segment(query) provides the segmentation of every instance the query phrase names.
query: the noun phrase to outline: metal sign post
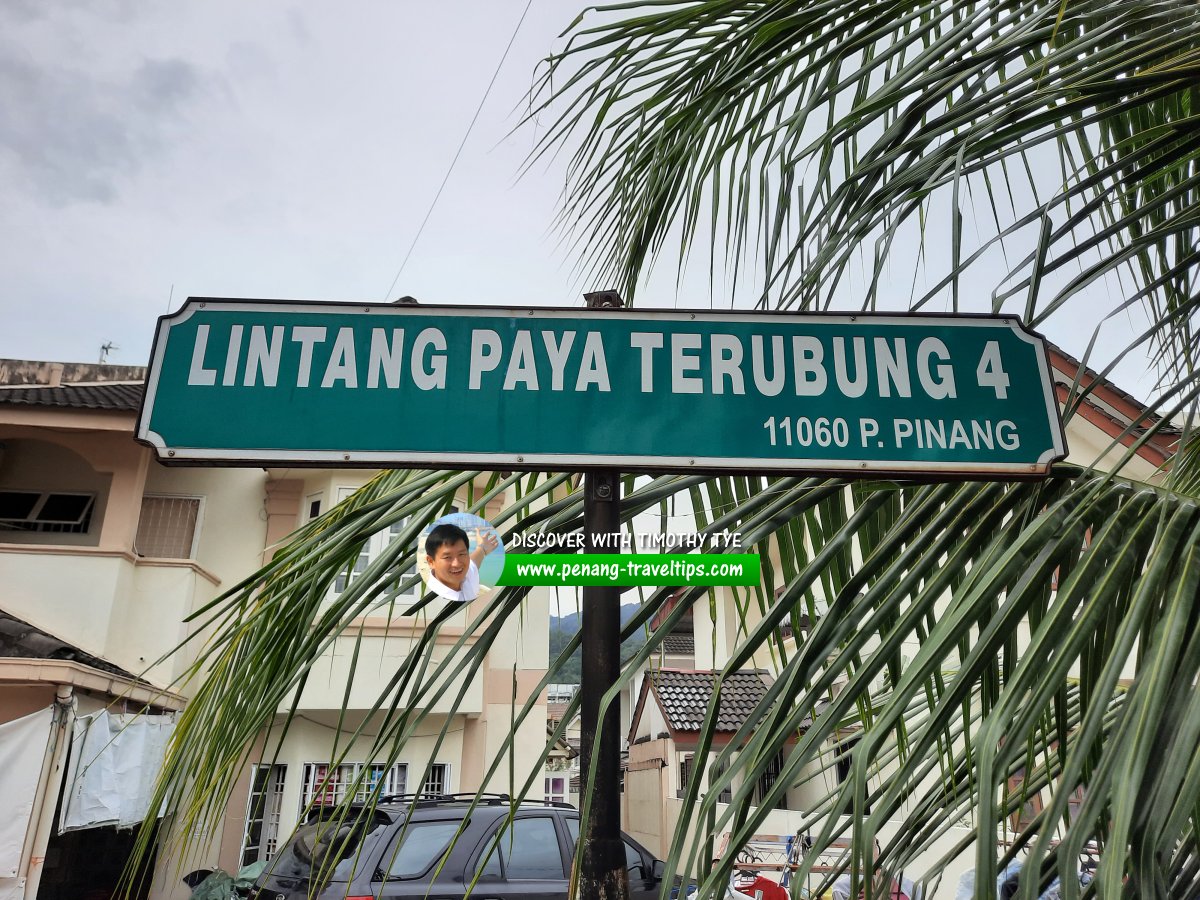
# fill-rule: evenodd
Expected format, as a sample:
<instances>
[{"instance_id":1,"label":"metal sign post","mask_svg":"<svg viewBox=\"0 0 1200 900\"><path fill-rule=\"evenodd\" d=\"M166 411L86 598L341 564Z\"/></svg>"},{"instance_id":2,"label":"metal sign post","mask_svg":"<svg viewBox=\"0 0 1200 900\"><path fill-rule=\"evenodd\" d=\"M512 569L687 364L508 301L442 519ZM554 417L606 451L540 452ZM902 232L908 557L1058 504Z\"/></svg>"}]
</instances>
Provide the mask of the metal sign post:
<instances>
[{"instance_id":1,"label":"metal sign post","mask_svg":"<svg viewBox=\"0 0 1200 900\"><path fill-rule=\"evenodd\" d=\"M600 708L603 695L617 682L620 670L620 619L619 588L612 586L587 586L583 588L581 632L581 756L582 788L590 814L583 819L581 831L584 843L579 882L582 900L624 900L629 896L623 844L620 835L620 704L614 701L601 718ZM617 471L607 469L586 473L584 481L584 517L587 553L606 553L612 550L605 542L596 540L597 535L614 534L620 531L620 477Z\"/></svg>"},{"instance_id":2,"label":"metal sign post","mask_svg":"<svg viewBox=\"0 0 1200 900\"><path fill-rule=\"evenodd\" d=\"M581 824L581 837L584 841L579 883L581 900L627 900L629 893L624 850L620 835L620 704L615 702L601 717L602 696L618 681L620 670L620 592L617 586L584 586L581 613L581 764L583 797L588 797L589 814ZM596 537L620 532L620 473L614 469L601 469L584 474L584 522L586 554L611 552L612 543ZM584 294L588 309L614 311L623 307L623 300L615 290Z\"/></svg>"}]
</instances>

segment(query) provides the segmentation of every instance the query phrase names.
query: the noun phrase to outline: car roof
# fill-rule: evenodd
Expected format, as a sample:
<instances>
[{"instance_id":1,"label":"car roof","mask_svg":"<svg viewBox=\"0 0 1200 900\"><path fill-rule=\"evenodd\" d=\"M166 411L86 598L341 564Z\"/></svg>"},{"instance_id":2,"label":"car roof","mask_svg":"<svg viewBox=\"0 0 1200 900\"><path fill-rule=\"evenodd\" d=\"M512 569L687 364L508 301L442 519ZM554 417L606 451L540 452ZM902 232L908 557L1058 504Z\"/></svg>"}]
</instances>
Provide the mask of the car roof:
<instances>
[{"instance_id":1,"label":"car roof","mask_svg":"<svg viewBox=\"0 0 1200 900\"><path fill-rule=\"evenodd\" d=\"M541 809L558 809L575 813L579 812L573 805L559 801L545 801L530 799L515 801L510 795L494 794L457 793L432 796L425 794L396 794L384 795L373 805L365 803L354 803L340 809L353 813L371 810L384 813L395 819L405 817L411 811L415 814L425 810L446 809L472 809L477 812L497 811L504 812L515 806L518 810ZM323 807L309 811L305 821L311 821L327 813L334 814L338 807Z\"/></svg>"},{"instance_id":2,"label":"car roof","mask_svg":"<svg viewBox=\"0 0 1200 900\"><path fill-rule=\"evenodd\" d=\"M575 809L573 805L560 801L546 801L526 798L517 800L506 794L493 794L458 793L432 796L425 794L394 794L381 796L378 806L382 806L419 809L445 806L484 807L525 807Z\"/></svg>"}]
</instances>

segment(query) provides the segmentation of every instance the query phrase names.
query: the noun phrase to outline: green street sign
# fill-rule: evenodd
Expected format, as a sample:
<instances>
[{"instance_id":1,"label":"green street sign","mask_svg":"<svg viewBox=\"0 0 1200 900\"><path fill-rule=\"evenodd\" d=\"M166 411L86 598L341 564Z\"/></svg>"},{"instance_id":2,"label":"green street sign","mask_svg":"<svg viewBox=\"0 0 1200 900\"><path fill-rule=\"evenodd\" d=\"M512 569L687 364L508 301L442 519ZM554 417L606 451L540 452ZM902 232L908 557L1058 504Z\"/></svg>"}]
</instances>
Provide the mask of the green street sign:
<instances>
[{"instance_id":1,"label":"green street sign","mask_svg":"<svg viewBox=\"0 0 1200 900\"><path fill-rule=\"evenodd\" d=\"M857 315L417 306L190 299L178 313L160 318L137 436L165 462L544 469L616 467L624 471L814 471L834 473L928 473L1011 477L1043 474L1066 450L1044 344L1013 316Z\"/></svg>"}]
</instances>

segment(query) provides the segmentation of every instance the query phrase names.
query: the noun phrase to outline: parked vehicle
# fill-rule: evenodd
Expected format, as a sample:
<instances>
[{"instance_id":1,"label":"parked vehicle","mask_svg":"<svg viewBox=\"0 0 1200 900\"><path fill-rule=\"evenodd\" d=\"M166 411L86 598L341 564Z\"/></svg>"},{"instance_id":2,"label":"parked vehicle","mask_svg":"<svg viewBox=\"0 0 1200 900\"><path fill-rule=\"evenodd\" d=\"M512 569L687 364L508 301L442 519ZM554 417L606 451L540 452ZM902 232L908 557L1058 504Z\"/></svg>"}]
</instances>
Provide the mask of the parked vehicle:
<instances>
[{"instance_id":1,"label":"parked vehicle","mask_svg":"<svg viewBox=\"0 0 1200 900\"><path fill-rule=\"evenodd\" d=\"M474 881L470 897L485 900L532 897L541 900L565 900L580 824L579 811L565 803L520 803L512 822L505 824L513 805L507 796L489 795L471 810L473 794L420 799L387 797L369 813L359 809L343 821L320 815L300 827L259 878L251 894L254 900L384 900L391 898L427 898L431 900L460 900ZM623 834L631 900L649 900L658 896L665 865L633 839Z\"/></svg>"}]
</instances>

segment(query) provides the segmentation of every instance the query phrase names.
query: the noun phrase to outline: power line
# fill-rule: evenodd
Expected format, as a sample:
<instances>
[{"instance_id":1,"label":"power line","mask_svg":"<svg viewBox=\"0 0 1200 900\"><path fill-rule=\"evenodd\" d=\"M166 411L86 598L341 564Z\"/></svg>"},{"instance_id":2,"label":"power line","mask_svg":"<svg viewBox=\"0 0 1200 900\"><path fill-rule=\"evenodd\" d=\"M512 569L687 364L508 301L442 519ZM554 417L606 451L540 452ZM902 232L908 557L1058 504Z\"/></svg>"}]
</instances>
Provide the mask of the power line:
<instances>
[{"instance_id":1,"label":"power line","mask_svg":"<svg viewBox=\"0 0 1200 900\"><path fill-rule=\"evenodd\" d=\"M531 6L533 0L528 0L515 28L463 137L443 179L432 201L384 298L385 302L390 297L442 193L466 144L494 84Z\"/></svg>"}]
</instances>

